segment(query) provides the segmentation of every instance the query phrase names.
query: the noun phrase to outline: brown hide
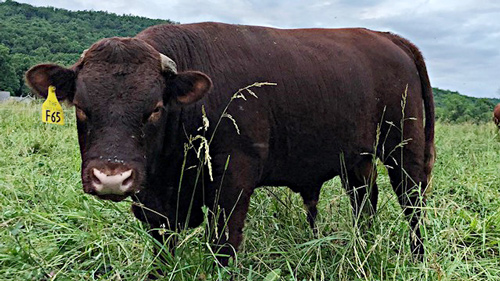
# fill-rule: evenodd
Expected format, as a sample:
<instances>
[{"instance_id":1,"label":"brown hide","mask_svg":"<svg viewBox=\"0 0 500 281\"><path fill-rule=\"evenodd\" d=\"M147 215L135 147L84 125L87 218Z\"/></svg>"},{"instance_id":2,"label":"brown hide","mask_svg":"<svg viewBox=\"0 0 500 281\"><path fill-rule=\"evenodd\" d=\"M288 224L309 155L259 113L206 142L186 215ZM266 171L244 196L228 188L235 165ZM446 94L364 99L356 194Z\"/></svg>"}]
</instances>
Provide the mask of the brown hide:
<instances>
[{"instance_id":1,"label":"brown hide","mask_svg":"<svg viewBox=\"0 0 500 281\"><path fill-rule=\"evenodd\" d=\"M499 128L500 126L500 103L496 105L493 112L493 118L495 123Z\"/></svg>"},{"instance_id":2,"label":"brown hide","mask_svg":"<svg viewBox=\"0 0 500 281\"><path fill-rule=\"evenodd\" d=\"M308 220L313 228L322 182L340 175L351 200L355 216L375 214L378 193L373 159L378 158L389 168L391 182L412 228L411 250L421 257L423 248L419 229L422 201L434 161L434 109L432 93L423 57L414 45L397 35L362 29L304 29L290 30L212 23L181 25L162 25L149 28L137 35L133 41L142 47L128 47L126 43L112 53L116 63L96 60L98 47L109 41L104 40L91 48L82 60L73 67L77 81L75 101L93 100L93 107L85 106L88 114L99 114L100 120L79 120L80 144L89 146L93 156L82 149L82 177L85 170L105 179L108 174L114 177L131 170L135 191L141 191L132 198L155 212L133 206L134 215L154 227L165 225L175 228L177 224L198 225L203 217L200 206L219 206L228 217L228 236L219 235L219 245L229 242L236 250L242 239L242 230L251 195L256 187L267 185L287 186L301 194L308 209ZM201 134L203 107L211 124L206 136L215 134L210 147L214 179L206 178L196 181L196 169L185 170L179 195L179 179L184 159L185 136ZM223 118L217 131L213 131L226 105L237 90L251 84L266 81L278 84L253 90L258 96L258 100L246 93L247 100L237 99L227 109L242 133L238 134L230 118ZM175 60L179 75L161 75L155 53L148 46ZM96 157L110 146L127 166L118 168ZM197 102L187 105L181 97L199 89L195 99L208 90L211 84L205 74L213 81L213 89ZM98 86L91 96L81 89L81 79L94 79ZM185 168L199 163L193 152L187 155ZM155 105L162 102L161 114L151 122ZM89 165L104 165L103 172L93 172ZM100 140L91 126L105 135L107 140ZM232 254L231 247L221 247L221 253ZM146 137L128 139L142 130ZM132 112L136 117L124 118L124 112ZM106 195L105 199L119 200L123 198ZM361 204L366 195L369 199L366 204ZM231 160L225 171L228 155ZM155 238L162 239L155 231ZM138 160L143 154L146 160Z\"/></svg>"}]
</instances>

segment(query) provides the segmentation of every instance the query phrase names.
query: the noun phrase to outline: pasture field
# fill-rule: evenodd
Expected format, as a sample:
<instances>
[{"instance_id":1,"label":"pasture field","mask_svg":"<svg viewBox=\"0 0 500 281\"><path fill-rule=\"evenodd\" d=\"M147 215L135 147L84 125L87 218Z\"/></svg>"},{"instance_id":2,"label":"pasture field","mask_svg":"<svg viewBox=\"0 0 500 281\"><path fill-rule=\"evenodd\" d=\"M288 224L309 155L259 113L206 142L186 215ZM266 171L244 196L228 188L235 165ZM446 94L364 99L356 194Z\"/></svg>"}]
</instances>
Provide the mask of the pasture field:
<instances>
[{"instance_id":1,"label":"pasture field","mask_svg":"<svg viewBox=\"0 0 500 281\"><path fill-rule=\"evenodd\" d=\"M238 255L229 268L213 267L213 258L206 235L206 223L198 228L176 233L180 244L174 257L167 256L168 263L163 264L152 253L153 242L146 228L130 214L130 199L120 203L101 201L83 193L80 181L80 160L73 109L66 108L66 126L42 124L40 120L40 102L30 103L0 103L0 280L145 280L149 272L162 268L167 274L164 280L228 280L230 270L235 280L500 280L500 138L493 124L437 124L436 131L437 161L435 165L423 230L426 254L424 263L413 262L410 254L407 223L392 191L384 167L379 164L379 209L372 227L363 232L353 226L349 200L342 188L338 178L325 183L319 205L318 227L319 235L315 238L308 226L300 197L285 188L272 187L259 189L253 196L244 234L245 239Z\"/></svg>"}]
</instances>

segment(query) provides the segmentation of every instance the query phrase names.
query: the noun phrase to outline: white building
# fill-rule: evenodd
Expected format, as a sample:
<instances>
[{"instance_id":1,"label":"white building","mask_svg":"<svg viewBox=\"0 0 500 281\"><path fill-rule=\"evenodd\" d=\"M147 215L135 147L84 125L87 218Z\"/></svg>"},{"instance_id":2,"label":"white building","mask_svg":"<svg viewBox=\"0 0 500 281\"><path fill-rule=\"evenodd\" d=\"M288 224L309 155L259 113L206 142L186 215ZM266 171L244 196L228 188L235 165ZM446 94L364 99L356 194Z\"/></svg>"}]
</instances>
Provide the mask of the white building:
<instances>
[{"instance_id":1,"label":"white building","mask_svg":"<svg viewBox=\"0 0 500 281\"><path fill-rule=\"evenodd\" d=\"M10 97L10 92L6 91L0 91L0 102L3 101L8 100Z\"/></svg>"}]
</instances>

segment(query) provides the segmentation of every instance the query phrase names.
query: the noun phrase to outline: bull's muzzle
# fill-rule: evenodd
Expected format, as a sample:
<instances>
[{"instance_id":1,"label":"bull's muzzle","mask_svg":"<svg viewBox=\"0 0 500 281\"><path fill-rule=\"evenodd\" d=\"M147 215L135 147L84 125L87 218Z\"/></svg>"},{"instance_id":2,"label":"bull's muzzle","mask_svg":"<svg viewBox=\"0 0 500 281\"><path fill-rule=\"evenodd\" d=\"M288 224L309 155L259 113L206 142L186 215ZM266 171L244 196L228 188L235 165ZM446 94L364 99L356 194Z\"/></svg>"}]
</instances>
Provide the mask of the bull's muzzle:
<instances>
[{"instance_id":1,"label":"bull's muzzle","mask_svg":"<svg viewBox=\"0 0 500 281\"><path fill-rule=\"evenodd\" d=\"M110 194L123 195L130 192L133 185L133 171L132 169L122 172L116 172L113 174L107 174L106 171L102 171L94 168L92 170L93 175L92 180L93 178L92 184L95 190L98 195L105 195Z\"/></svg>"},{"instance_id":2,"label":"bull's muzzle","mask_svg":"<svg viewBox=\"0 0 500 281\"><path fill-rule=\"evenodd\" d=\"M85 192L95 195L102 199L107 199L115 201L120 201L128 196L138 192L137 182L138 180L137 172L132 168L120 165L107 164L109 165L91 165L94 167L87 167L86 172L87 176L84 178L88 179L84 185Z\"/></svg>"}]
</instances>

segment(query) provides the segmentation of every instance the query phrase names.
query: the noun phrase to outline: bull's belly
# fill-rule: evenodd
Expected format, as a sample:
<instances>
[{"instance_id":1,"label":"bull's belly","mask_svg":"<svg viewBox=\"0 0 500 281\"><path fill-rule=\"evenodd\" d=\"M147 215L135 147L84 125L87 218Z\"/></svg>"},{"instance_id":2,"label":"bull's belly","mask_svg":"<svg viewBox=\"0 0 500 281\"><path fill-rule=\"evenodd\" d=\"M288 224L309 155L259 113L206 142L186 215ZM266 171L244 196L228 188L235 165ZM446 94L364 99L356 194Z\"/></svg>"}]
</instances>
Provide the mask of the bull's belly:
<instances>
[{"instance_id":1,"label":"bull's belly","mask_svg":"<svg viewBox=\"0 0 500 281\"><path fill-rule=\"evenodd\" d=\"M316 185L320 185L336 176L341 175L343 170L352 168L364 158L368 157L366 153L372 153L370 149L363 150L367 152L361 152L362 148L355 152L345 152L337 150L330 151L326 150L313 154L290 156L272 160L272 164L268 165L260 184L274 186L288 186L294 189L294 187L306 187Z\"/></svg>"}]
</instances>

